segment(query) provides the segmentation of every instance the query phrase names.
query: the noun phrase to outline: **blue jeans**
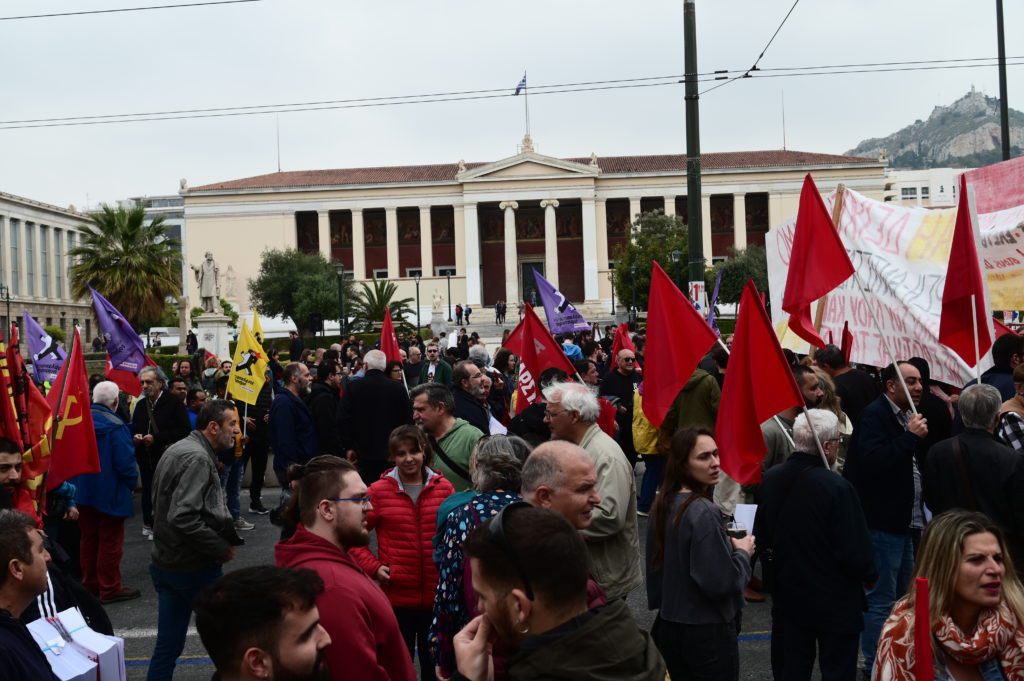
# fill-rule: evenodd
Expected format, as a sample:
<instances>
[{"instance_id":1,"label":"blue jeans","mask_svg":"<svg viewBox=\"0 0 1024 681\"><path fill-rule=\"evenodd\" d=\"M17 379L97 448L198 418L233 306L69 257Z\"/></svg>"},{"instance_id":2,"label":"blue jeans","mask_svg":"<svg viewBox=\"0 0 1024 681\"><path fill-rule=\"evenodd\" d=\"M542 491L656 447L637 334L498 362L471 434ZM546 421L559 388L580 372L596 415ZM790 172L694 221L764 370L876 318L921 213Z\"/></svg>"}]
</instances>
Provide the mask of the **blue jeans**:
<instances>
[{"instance_id":1,"label":"blue jeans","mask_svg":"<svg viewBox=\"0 0 1024 681\"><path fill-rule=\"evenodd\" d=\"M665 455L640 455L645 465L645 471L642 479L638 497L637 508L640 512L649 512L664 475L665 465Z\"/></svg>"},{"instance_id":2,"label":"blue jeans","mask_svg":"<svg viewBox=\"0 0 1024 681\"><path fill-rule=\"evenodd\" d=\"M234 520L238 520L240 516L240 497L241 485L244 474L244 458L234 458L230 465L226 465L223 472L220 475L220 484L225 493L227 506L231 516Z\"/></svg>"},{"instance_id":3,"label":"blue jeans","mask_svg":"<svg viewBox=\"0 0 1024 681\"><path fill-rule=\"evenodd\" d=\"M151 563L150 572L158 598L158 627L155 645L146 679L150 681L171 681L177 660L184 648L194 600L202 588L218 579L223 573L220 565L196 571L178 573L165 570Z\"/></svg>"},{"instance_id":4,"label":"blue jeans","mask_svg":"<svg viewBox=\"0 0 1024 681\"><path fill-rule=\"evenodd\" d=\"M870 532L875 564L879 576L878 581L873 588L867 591L867 610L864 617L864 630L861 636L861 646L865 661L865 668L870 672L873 668L877 644L883 625L890 614L895 601L906 593L912 572L914 560L912 533L908 530L907 534L894 534L872 529Z\"/></svg>"}]
</instances>

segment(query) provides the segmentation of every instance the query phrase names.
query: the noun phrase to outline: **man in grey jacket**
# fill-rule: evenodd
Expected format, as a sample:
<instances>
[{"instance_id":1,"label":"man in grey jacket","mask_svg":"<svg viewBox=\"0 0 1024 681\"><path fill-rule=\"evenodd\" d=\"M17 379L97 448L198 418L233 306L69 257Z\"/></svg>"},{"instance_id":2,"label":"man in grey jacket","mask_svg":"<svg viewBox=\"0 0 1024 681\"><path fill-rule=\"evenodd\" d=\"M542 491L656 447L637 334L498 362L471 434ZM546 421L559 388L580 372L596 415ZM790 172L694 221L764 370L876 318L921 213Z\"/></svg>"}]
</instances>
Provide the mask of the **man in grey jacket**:
<instances>
[{"instance_id":1,"label":"man in grey jacket","mask_svg":"<svg viewBox=\"0 0 1024 681\"><path fill-rule=\"evenodd\" d=\"M153 482L154 538L150 571L158 598L158 634L146 681L171 681L177 659L183 651L192 610L192 602L199 591L222 575L222 564L234 559L234 547L243 543L235 531L220 482L217 467L217 452L232 448L239 432L239 417L234 405L220 399L207 402L197 417L197 429L168 449L157 464Z\"/></svg>"},{"instance_id":2,"label":"man in grey jacket","mask_svg":"<svg viewBox=\"0 0 1024 681\"><path fill-rule=\"evenodd\" d=\"M596 470L597 488L601 501L593 510L590 526L582 532L590 556L592 575L605 592L609 601L625 597L642 582L638 536L635 481L631 464L616 441L604 433L596 423L600 410L597 400L587 385L570 382L554 383L542 392L546 402L545 421L551 429L553 439L569 441L581 447L592 458Z\"/></svg>"}]
</instances>

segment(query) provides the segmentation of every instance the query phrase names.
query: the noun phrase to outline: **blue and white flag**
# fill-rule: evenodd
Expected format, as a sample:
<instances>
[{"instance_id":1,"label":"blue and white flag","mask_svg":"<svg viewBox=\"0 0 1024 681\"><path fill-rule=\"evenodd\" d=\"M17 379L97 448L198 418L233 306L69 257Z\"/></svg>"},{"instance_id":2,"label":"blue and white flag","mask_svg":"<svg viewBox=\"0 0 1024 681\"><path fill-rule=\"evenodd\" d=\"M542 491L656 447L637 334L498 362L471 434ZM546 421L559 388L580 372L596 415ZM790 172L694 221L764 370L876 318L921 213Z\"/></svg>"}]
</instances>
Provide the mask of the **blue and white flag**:
<instances>
[{"instance_id":1,"label":"blue and white flag","mask_svg":"<svg viewBox=\"0 0 1024 681\"><path fill-rule=\"evenodd\" d=\"M32 371L35 378L38 383L53 382L66 358L66 352L57 343L26 310L23 315L22 337L27 344L32 364Z\"/></svg>"},{"instance_id":2,"label":"blue and white flag","mask_svg":"<svg viewBox=\"0 0 1024 681\"><path fill-rule=\"evenodd\" d=\"M547 319L547 325L553 334L592 330L591 326L567 299L546 279L537 270L533 270L534 276Z\"/></svg>"},{"instance_id":3,"label":"blue and white flag","mask_svg":"<svg viewBox=\"0 0 1024 681\"><path fill-rule=\"evenodd\" d=\"M515 91L514 96L518 96L522 90L526 89L527 83L527 79L525 71L523 76L516 87Z\"/></svg>"}]
</instances>

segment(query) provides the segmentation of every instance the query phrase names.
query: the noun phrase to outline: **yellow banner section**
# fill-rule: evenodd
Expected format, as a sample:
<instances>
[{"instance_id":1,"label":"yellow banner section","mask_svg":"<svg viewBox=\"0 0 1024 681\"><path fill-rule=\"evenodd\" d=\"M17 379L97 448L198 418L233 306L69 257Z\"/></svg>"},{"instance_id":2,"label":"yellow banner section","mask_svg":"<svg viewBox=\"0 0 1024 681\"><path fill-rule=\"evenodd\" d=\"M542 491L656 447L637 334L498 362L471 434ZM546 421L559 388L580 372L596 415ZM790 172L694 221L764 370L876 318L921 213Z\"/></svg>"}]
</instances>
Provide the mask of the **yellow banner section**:
<instances>
[{"instance_id":1,"label":"yellow banner section","mask_svg":"<svg viewBox=\"0 0 1024 681\"><path fill-rule=\"evenodd\" d=\"M245 322L243 323L233 358L233 364L228 383L228 390L232 398L248 404L254 405L265 382L268 360L263 348Z\"/></svg>"}]
</instances>

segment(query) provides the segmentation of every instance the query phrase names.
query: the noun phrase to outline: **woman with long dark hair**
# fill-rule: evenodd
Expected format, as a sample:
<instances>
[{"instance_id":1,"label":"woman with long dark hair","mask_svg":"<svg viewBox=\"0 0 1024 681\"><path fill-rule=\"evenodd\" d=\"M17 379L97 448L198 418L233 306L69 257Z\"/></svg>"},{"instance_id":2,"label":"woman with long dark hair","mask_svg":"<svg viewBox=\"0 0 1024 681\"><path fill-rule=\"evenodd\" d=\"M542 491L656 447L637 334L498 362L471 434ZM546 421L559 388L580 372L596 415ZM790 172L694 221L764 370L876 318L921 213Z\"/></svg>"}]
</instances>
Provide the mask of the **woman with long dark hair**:
<instances>
[{"instance_id":1,"label":"woman with long dark hair","mask_svg":"<svg viewBox=\"0 0 1024 681\"><path fill-rule=\"evenodd\" d=\"M739 663L737 638L744 601L743 590L751 575L750 557L754 549L754 537L731 538L726 534L724 517L711 498L720 475L718 451L710 430L704 429L684 429L673 436L667 458L663 480L651 510L647 546L647 580L648 608L660 610L652 628L652 635L673 680L729 681L738 679Z\"/></svg>"}]
</instances>

